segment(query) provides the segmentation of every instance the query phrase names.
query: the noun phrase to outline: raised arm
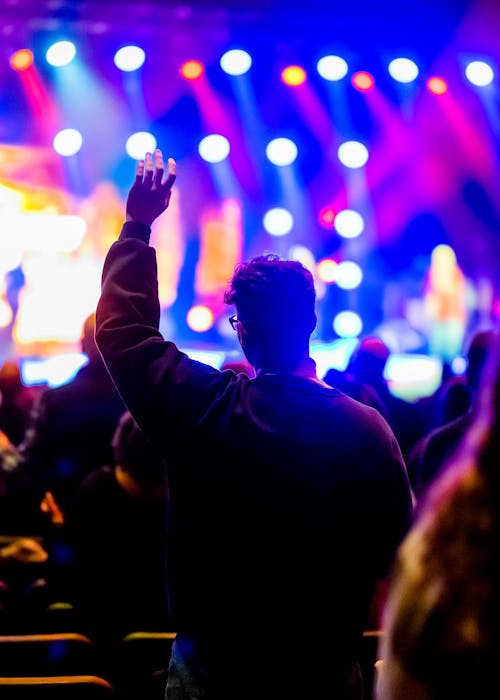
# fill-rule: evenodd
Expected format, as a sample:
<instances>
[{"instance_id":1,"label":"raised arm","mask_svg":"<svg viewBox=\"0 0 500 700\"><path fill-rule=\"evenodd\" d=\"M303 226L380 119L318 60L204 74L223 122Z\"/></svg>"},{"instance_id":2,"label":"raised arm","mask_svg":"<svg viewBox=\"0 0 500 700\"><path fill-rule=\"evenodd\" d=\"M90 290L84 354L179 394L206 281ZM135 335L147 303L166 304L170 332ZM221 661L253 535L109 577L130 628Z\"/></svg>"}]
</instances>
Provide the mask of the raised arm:
<instances>
[{"instance_id":1,"label":"raised arm","mask_svg":"<svg viewBox=\"0 0 500 700\"><path fill-rule=\"evenodd\" d=\"M161 313L158 291L156 252L150 244L151 224L167 209L176 175L176 165L174 159L169 159L165 176L162 152L158 148L153 154L149 153L138 163L135 180L129 192L126 205L126 219L118 240L114 242L107 254L103 269L101 294L96 313L96 341L106 366L125 404L145 434L158 440L166 438L167 429L180 439L180 432L174 425L184 417L184 423L196 420L197 410L202 413L205 409L203 392L193 380L195 376L212 376L217 370L195 362L177 348L174 342L163 337L159 330ZM194 383L197 387L195 399L192 396Z\"/></svg>"}]
</instances>

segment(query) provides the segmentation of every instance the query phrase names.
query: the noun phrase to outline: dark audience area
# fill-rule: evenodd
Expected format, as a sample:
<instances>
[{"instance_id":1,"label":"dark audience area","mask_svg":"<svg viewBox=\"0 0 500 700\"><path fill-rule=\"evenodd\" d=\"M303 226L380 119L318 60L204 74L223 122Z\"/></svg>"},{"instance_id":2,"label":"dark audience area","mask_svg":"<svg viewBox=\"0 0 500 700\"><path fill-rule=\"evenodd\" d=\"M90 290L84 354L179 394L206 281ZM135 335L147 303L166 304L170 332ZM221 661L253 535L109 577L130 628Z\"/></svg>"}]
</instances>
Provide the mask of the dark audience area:
<instances>
[{"instance_id":1,"label":"dark audience area","mask_svg":"<svg viewBox=\"0 0 500 700\"><path fill-rule=\"evenodd\" d=\"M0 436L0 640L12 637L24 640L39 635L30 652L37 675L44 663L48 675L53 665L44 650L41 662L36 647L54 643L54 635L80 635L65 642L69 657L80 644L86 653L85 664L75 666L103 678L121 698L162 699L175 626L170 617L165 571L168 554L166 531L168 492L165 464L124 407L95 352L92 315L85 324L82 345L90 360L73 381L58 389L44 389L35 397L22 383L10 360L0 372L8 400L1 415ZM323 381L380 412L391 426L403 450L416 504L453 454L473 419L482 369L497 336L490 330L474 335L467 352L468 367L463 377L446 377L433 396L410 403L392 395L382 372L390 351L378 338L361 339L345 372L330 368ZM362 660L366 700L371 697L377 640L382 626L381 617L386 591L382 584L375 594L366 620ZM232 361L222 368L234 372L247 371L247 367ZM17 408L31 408L28 417Z\"/></svg>"}]
</instances>

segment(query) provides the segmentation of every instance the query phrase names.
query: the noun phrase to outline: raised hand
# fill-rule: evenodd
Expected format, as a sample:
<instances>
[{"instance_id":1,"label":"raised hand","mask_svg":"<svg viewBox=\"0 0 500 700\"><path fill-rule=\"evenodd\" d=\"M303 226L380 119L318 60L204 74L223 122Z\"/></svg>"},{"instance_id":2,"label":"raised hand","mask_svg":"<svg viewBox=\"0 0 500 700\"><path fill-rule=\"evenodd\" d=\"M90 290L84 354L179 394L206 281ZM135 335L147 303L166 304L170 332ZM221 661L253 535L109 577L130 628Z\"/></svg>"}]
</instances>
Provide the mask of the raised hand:
<instances>
[{"instance_id":1,"label":"raised hand","mask_svg":"<svg viewBox=\"0 0 500 700\"><path fill-rule=\"evenodd\" d=\"M126 205L126 221L133 221L151 226L153 222L168 206L170 199L172 187L176 178L176 164L172 157L168 159L167 177L163 182L164 168L163 156L160 149L155 149L153 162L153 154L146 152L145 159L138 162L135 181L129 192Z\"/></svg>"}]
</instances>

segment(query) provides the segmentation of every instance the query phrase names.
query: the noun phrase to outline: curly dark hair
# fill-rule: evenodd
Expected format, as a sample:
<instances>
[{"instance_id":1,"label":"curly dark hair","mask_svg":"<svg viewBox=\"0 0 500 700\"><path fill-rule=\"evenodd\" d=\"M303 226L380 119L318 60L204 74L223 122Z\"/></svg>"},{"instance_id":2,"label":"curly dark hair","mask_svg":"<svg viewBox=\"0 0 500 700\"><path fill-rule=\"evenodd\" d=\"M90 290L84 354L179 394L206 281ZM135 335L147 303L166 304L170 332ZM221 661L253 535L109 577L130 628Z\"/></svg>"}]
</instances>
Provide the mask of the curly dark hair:
<instances>
[{"instance_id":1,"label":"curly dark hair","mask_svg":"<svg viewBox=\"0 0 500 700\"><path fill-rule=\"evenodd\" d=\"M248 262L242 262L236 266L229 288L225 292L224 301L236 307L238 316L242 323L265 342L266 340L280 345L307 341L314 325L314 313L316 293L312 273L298 261L281 259L277 254L268 254L253 258Z\"/></svg>"}]
</instances>

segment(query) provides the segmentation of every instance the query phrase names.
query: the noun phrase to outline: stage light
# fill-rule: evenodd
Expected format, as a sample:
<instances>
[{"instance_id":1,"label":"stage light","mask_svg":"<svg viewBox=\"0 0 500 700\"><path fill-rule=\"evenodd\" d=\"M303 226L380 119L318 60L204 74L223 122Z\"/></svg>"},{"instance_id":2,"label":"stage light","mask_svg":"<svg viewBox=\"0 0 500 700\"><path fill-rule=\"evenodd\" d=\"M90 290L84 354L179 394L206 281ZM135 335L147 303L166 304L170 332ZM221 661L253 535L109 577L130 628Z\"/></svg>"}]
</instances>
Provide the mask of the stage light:
<instances>
[{"instance_id":1,"label":"stage light","mask_svg":"<svg viewBox=\"0 0 500 700\"><path fill-rule=\"evenodd\" d=\"M318 278L323 282L327 284L331 284L335 282L336 278L337 263L334 259L326 258L318 262L317 266L317 270Z\"/></svg>"},{"instance_id":2,"label":"stage light","mask_svg":"<svg viewBox=\"0 0 500 700\"><path fill-rule=\"evenodd\" d=\"M301 245L294 245L289 248L288 255L289 259L294 260L300 262L308 269L313 273L316 266L315 258L311 249L305 246Z\"/></svg>"},{"instance_id":3,"label":"stage light","mask_svg":"<svg viewBox=\"0 0 500 700\"><path fill-rule=\"evenodd\" d=\"M302 67L298 66L287 66L281 73L281 78L284 83L289 86L294 87L301 85L306 81L307 75L305 71Z\"/></svg>"},{"instance_id":4,"label":"stage light","mask_svg":"<svg viewBox=\"0 0 500 700\"><path fill-rule=\"evenodd\" d=\"M494 78L494 74L493 70L489 64L483 61L472 61L466 66L465 73L469 82L476 86L483 87L491 84Z\"/></svg>"},{"instance_id":5,"label":"stage light","mask_svg":"<svg viewBox=\"0 0 500 700\"><path fill-rule=\"evenodd\" d=\"M135 160L142 160L147 152L153 153L157 144L155 137L149 132L142 131L140 132L136 132L129 137L126 142L126 151L129 156Z\"/></svg>"},{"instance_id":6,"label":"stage light","mask_svg":"<svg viewBox=\"0 0 500 700\"><path fill-rule=\"evenodd\" d=\"M463 375L466 373L468 363L466 358L462 356L457 356L452 359L451 364L451 369L453 374L458 376Z\"/></svg>"},{"instance_id":7,"label":"stage light","mask_svg":"<svg viewBox=\"0 0 500 700\"><path fill-rule=\"evenodd\" d=\"M193 59L182 64L180 69L180 73L183 78L187 80L196 80L200 78L204 71L204 67L202 63Z\"/></svg>"},{"instance_id":8,"label":"stage light","mask_svg":"<svg viewBox=\"0 0 500 700\"><path fill-rule=\"evenodd\" d=\"M352 311L342 311L335 316L333 322L333 328L337 335L343 338L350 338L359 336L363 327L362 321L359 315Z\"/></svg>"},{"instance_id":9,"label":"stage light","mask_svg":"<svg viewBox=\"0 0 500 700\"><path fill-rule=\"evenodd\" d=\"M13 317L13 313L11 308L9 304L0 297L0 328L5 328L9 326L12 321Z\"/></svg>"},{"instance_id":10,"label":"stage light","mask_svg":"<svg viewBox=\"0 0 500 700\"><path fill-rule=\"evenodd\" d=\"M220 65L223 71L230 75L237 76L245 74L250 68L252 64L252 60L250 55L246 51L238 49L234 49L228 51L223 54L220 60Z\"/></svg>"},{"instance_id":11,"label":"stage light","mask_svg":"<svg viewBox=\"0 0 500 700\"><path fill-rule=\"evenodd\" d=\"M347 167L354 169L359 168L364 166L368 160L369 156L367 148L361 143L357 141L347 141L340 145L338 149L338 157L341 163Z\"/></svg>"},{"instance_id":12,"label":"stage light","mask_svg":"<svg viewBox=\"0 0 500 700\"><path fill-rule=\"evenodd\" d=\"M69 253L78 250L81 244L87 228L85 220L77 215L66 215L32 212L25 212L18 220L17 233L22 242L25 251L48 251L60 253Z\"/></svg>"},{"instance_id":13,"label":"stage light","mask_svg":"<svg viewBox=\"0 0 500 700\"><path fill-rule=\"evenodd\" d=\"M76 54L76 47L71 41L59 41L50 46L46 53L46 59L49 64L56 67L64 66L70 63L74 58Z\"/></svg>"},{"instance_id":14,"label":"stage light","mask_svg":"<svg viewBox=\"0 0 500 700\"><path fill-rule=\"evenodd\" d=\"M28 386L40 384L46 384L52 388L60 386L72 380L76 374L88 361L87 356L82 353L68 353L56 355L51 357L38 359L27 359L22 361L21 368L21 375L23 383Z\"/></svg>"},{"instance_id":15,"label":"stage light","mask_svg":"<svg viewBox=\"0 0 500 700\"><path fill-rule=\"evenodd\" d=\"M348 290L357 288L361 283L363 278L363 274L360 266L356 262L350 261L344 261L338 264L336 274L336 282L339 288Z\"/></svg>"},{"instance_id":16,"label":"stage light","mask_svg":"<svg viewBox=\"0 0 500 700\"><path fill-rule=\"evenodd\" d=\"M397 81L403 83L409 83L415 80L419 74L419 70L415 62L407 58L396 58L389 63L388 70L392 78Z\"/></svg>"},{"instance_id":17,"label":"stage light","mask_svg":"<svg viewBox=\"0 0 500 700\"><path fill-rule=\"evenodd\" d=\"M318 215L318 220L321 226L325 228L333 228L335 216L335 212L332 208L327 206L321 209Z\"/></svg>"},{"instance_id":18,"label":"stage light","mask_svg":"<svg viewBox=\"0 0 500 700\"><path fill-rule=\"evenodd\" d=\"M198 145L198 151L203 160L212 163L217 163L226 159L230 152L230 144L227 138L218 134L212 134L203 138Z\"/></svg>"},{"instance_id":19,"label":"stage light","mask_svg":"<svg viewBox=\"0 0 500 700\"><path fill-rule=\"evenodd\" d=\"M338 369L340 371L344 371L347 367L351 356L360 341L355 337L353 338L340 338L331 342L326 343L318 342L311 342L310 354L316 364L317 376L324 377L330 368Z\"/></svg>"},{"instance_id":20,"label":"stage light","mask_svg":"<svg viewBox=\"0 0 500 700\"><path fill-rule=\"evenodd\" d=\"M431 77L427 82L427 87L430 92L436 95L442 95L446 93L448 89L448 86L445 80L439 77Z\"/></svg>"},{"instance_id":21,"label":"stage light","mask_svg":"<svg viewBox=\"0 0 500 700\"><path fill-rule=\"evenodd\" d=\"M287 138L276 138L269 142L266 148L266 155L270 162L278 166L286 166L292 164L296 159L298 152L296 144L291 140Z\"/></svg>"},{"instance_id":22,"label":"stage light","mask_svg":"<svg viewBox=\"0 0 500 700\"><path fill-rule=\"evenodd\" d=\"M348 73L348 63L342 58L335 55L329 55L321 58L317 63L317 70L320 76L329 81L337 81L342 79Z\"/></svg>"},{"instance_id":23,"label":"stage light","mask_svg":"<svg viewBox=\"0 0 500 700\"><path fill-rule=\"evenodd\" d=\"M357 211L349 209L345 209L337 213L334 223L334 227L339 235L345 238L354 238L360 235L364 229L364 221L362 216Z\"/></svg>"},{"instance_id":24,"label":"stage light","mask_svg":"<svg viewBox=\"0 0 500 700\"><path fill-rule=\"evenodd\" d=\"M212 311L207 307L203 305L197 305L192 307L188 312L186 318L187 323L190 329L199 332L204 332L210 329L213 325L214 319Z\"/></svg>"},{"instance_id":25,"label":"stage light","mask_svg":"<svg viewBox=\"0 0 500 700\"><path fill-rule=\"evenodd\" d=\"M0 236L0 290L1 290L3 278L5 274L21 265L24 253L24 249L17 231L17 220L16 222L16 238L15 242L6 236ZM7 212L3 212L3 219L6 229L7 229L10 216L6 216Z\"/></svg>"},{"instance_id":26,"label":"stage light","mask_svg":"<svg viewBox=\"0 0 500 700\"><path fill-rule=\"evenodd\" d=\"M12 54L10 58L10 64L13 69L19 72L25 71L30 68L33 64L33 53L28 49L21 49Z\"/></svg>"},{"instance_id":27,"label":"stage light","mask_svg":"<svg viewBox=\"0 0 500 700\"><path fill-rule=\"evenodd\" d=\"M391 394L410 402L414 402L418 399L434 395L442 383L442 363L440 359L434 356L414 354L390 353L384 368L384 377L388 383Z\"/></svg>"},{"instance_id":28,"label":"stage light","mask_svg":"<svg viewBox=\"0 0 500 700\"><path fill-rule=\"evenodd\" d=\"M53 148L58 154L65 157L75 155L81 148L83 140L81 134L77 129L68 128L60 131L56 134L53 140Z\"/></svg>"},{"instance_id":29,"label":"stage light","mask_svg":"<svg viewBox=\"0 0 500 700\"><path fill-rule=\"evenodd\" d=\"M263 224L265 229L270 235L277 236L287 235L293 227L293 215L287 210L279 207L268 210L263 219Z\"/></svg>"},{"instance_id":30,"label":"stage light","mask_svg":"<svg viewBox=\"0 0 500 700\"><path fill-rule=\"evenodd\" d=\"M119 69L125 72L131 72L139 69L143 64L145 60L145 53L143 49L135 45L128 45L119 49L114 56L114 63Z\"/></svg>"},{"instance_id":31,"label":"stage light","mask_svg":"<svg viewBox=\"0 0 500 700\"><path fill-rule=\"evenodd\" d=\"M360 91L368 91L374 88L375 82L374 78L370 73L363 71L357 71L352 77L351 81L353 86Z\"/></svg>"}]
</instances>

